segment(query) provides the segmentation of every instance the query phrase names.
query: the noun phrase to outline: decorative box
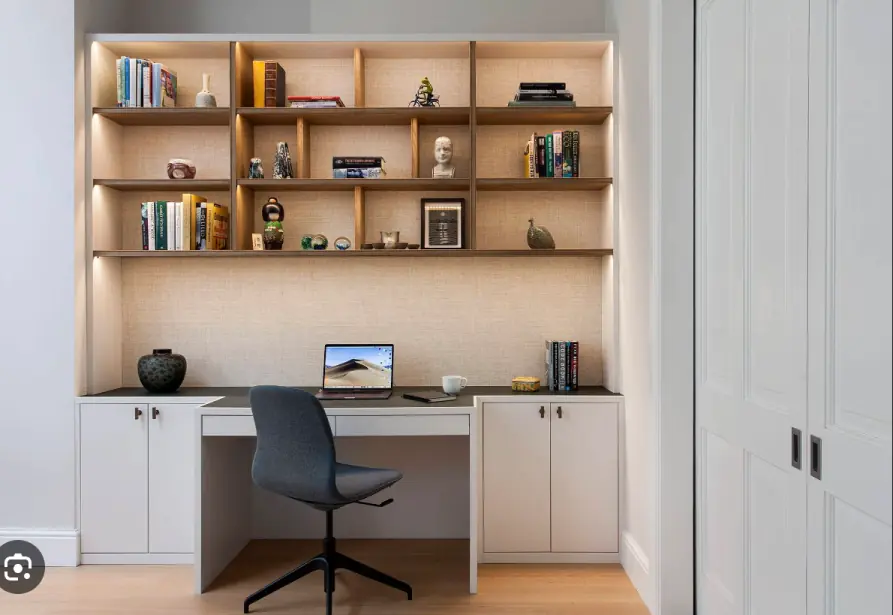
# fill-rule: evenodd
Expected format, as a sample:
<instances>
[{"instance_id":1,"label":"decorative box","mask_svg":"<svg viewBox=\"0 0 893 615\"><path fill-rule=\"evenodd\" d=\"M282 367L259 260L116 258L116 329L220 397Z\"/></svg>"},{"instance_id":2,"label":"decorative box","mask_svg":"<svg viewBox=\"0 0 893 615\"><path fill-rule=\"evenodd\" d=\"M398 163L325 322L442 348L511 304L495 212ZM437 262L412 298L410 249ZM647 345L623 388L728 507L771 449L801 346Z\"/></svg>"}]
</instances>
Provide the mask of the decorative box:
<instances>
[{"instance_id":1,"label":"decorative box","mask_svg":"<svg viewBox=\"0 0 893 615\"><path fill-rule=\"evenodd\" d=\"M534 392L539 390L540 386L540 379L535 377L527 377L524 376L520 377L516 377L512 379L512 391Z\"/></svg>"}]
</instances>

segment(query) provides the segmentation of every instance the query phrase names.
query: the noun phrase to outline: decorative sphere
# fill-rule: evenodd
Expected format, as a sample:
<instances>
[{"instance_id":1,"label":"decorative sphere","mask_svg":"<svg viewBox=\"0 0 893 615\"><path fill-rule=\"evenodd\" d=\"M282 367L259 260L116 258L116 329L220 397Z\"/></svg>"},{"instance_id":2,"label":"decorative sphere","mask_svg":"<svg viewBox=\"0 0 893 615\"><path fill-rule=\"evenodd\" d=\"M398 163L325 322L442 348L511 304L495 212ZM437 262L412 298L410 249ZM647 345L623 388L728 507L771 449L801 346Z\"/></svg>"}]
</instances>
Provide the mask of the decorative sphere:
<instances>
[{"instance_id":1,"label":"decorative sphere","mask_svg":"<svg viewBox=\"0 0 893 615\"><path fill-rule=\"evenodd\" d=\"M328 240L323 234L317 234L312 237L311 244L312 249L317 250L325 250L328 246Z\"/></svg>"},{"instance_id":2,"label":"decorative sphere","mask_svg":"<svg viewBox=\"0 0 893 615\"><path fill-rule=\"evenodd\" d=\"M309 250L313 248L312 244L313 236L308 234L302 236L301 241L301 246L302 250Z\"/></svg>"},{"instance_id":3,"label":"decorative sphere","mask_svg":"<svg viewBox=\"0 0 893 615\"><path fill-rule=\"evenodd\" d=\"M334 243L335 248L339 250L348 250L351 246L351 241L347 237L341 236L336 239Z\"/></svg>"}]
</instances>

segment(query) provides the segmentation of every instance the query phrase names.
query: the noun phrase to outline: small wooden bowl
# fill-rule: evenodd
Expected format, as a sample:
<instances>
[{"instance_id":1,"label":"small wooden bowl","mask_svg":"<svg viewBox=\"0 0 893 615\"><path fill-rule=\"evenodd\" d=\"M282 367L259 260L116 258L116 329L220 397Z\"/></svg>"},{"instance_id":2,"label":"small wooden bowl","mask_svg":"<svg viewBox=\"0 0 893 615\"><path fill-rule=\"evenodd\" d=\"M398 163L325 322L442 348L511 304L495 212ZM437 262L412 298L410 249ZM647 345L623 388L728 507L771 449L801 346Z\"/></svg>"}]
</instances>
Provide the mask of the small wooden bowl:
<instances>
[{"instance_id":1,"label":"small wooden bowl","mask_svg":"<svg viewBox=\"0 0 893 615\"><path fill-rule=\"evenodd\" d=\"M384 243L379 242L377 243L372 243L371 246L375 249L384 249L385 245Z\"/></svg>"},{"instance_id":2,"label":"small wooden bowl","mask_svg":"<svg viewBox=\"0 0 893 615\"><path fill-rule=\"evenodd\" d=\"M394 244L394 249L406 249L408 245L408 243L402 242L398 242Z\"/></svg>"},{"instance_id":3,"label":"small wooden bowl","mask_svg":"<svg viewBox=\"0 0 893 615\"><path fill-rule=\"evenodd\" d=\"M361 244L361 249L365 250L372 249L373 249L373 244L369 243L365 243Z\"/></svg>"},{"instance_id":4,"label":"small wooden bowl","mask_svg":"<svg viewBox=\"0 0 893 615\"><path fill-rule=\"evenodd\" d=\"M418 249L420 248L420 244L414 244L410 243L409 245L408 243L408 249Z\"/></svg>"}]
</instances>

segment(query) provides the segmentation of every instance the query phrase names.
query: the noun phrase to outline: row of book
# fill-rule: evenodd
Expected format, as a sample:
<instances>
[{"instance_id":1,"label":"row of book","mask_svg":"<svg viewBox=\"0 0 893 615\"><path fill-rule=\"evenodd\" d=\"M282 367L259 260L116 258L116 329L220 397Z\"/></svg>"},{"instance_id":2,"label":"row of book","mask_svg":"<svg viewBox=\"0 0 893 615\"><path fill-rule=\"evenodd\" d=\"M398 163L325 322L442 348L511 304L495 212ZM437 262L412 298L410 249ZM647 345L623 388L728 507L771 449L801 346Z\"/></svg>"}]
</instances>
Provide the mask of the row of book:
<instances>
[{"instance_id":1,"label":"row of book","mask_svg":"<svg viewBox=\"0 0 893 615\"><path fill-rule=\"evenodd\" d=\"M183 200L178 202L166 201L145 202L141 204L141 225L143 250L225 250L229 248L229 208L225 205L207 202L206 198L192 194L183 194Z\"/></svg>"},{"instance_id":2,"label":"row of book","mask_svg":"<svg viewBox=\"0 0 893 615\"><path fill-rule=\"evenodd\" d=\"M145 59L122 56L116 60L117 107L176 107L177 95L177 74L161 63Z\"/></svg>"},{"instance_id":3,"label":"row of book","mask_svg":"<svg viewBox=\"0 0 893 615\"><path fill-rule=\"evenodd\" d=\"M565 82L521 82L513 100L508 102L508 107L575 107L574 94L568 90Z\"/></svg>"},{"instance_id":4,"label":"row of book","mask_svg":"<svg viewBox=\"0 0 893 615\"><path fill-rule=\"evenodd\" d=\"M378 179L387 174L383 167L385 161L383 157L376 157L333 157L332 162L333 178L370 179Z\"/></svg>"},{"instance_id":5,"label":"row of book","mask_svg":"<svg viewBox=\"0 0 893 615\"><path fill-rule=\"evenodd\" d=\"M545 379L549 390L558 391L570 391L578 389L579 375L579 341L558 341L546 340L545 345Z\"/></svg>"},{"instance_id":6,"label":"row of book","mask_svg":"<svg viewBox=\"0 0 893 615\"><path fill-rule=\"evenodd\" d=\"M563 131L554 131L545 135L539 135L534 131L527 143L524 154L524 172L526 178L543 178L547 177L566 178L580 177L580 135L578 130L565 130Z\"/></svg>"}]
</instances>

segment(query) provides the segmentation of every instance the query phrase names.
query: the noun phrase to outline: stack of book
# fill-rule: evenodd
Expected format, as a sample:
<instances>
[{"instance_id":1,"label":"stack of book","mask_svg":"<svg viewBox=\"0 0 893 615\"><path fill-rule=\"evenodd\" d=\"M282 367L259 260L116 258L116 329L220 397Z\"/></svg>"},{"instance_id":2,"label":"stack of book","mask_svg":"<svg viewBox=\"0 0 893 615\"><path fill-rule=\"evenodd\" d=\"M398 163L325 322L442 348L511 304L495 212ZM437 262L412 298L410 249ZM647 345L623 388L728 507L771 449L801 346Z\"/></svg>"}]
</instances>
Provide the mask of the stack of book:
<instances>
[{"instance_id":1,"label":"stack of book","mask_svg":"<svg viewBox=\"0 0 893 615\"><path fill-rule=\"evenodd\" d=\"M333 108L345 106L339 96L288 96L289 106L293 108Z\"/></svg>"},{"instance_id":2,"label":"stack of book","mask_svg":"<svg viewBox=\"0 0 893 615\"><path fill-rule=\"evenodd\" d=\"M333 178L372 179L378 179L387 174L382 166L385 161L382 157L333 157L332 162L333 174Z\"/></svg>"},{"instance_id":3,"label":"stack of book","mask_svg":"<svg viewBox=\"0 0 893 615\"><path fill-rule=\"evenodd\" d=\"M229 246L229 208L225 205L207 202L207 198L192 194L182 194L183 200L178 202L165 201L145 202L141 204L141 225L143 250L226 250Z\"/></svg>"},{"instance_id":4,"label":"stack of book","mask_svg":"<svg viewBox=\"0 0 893 615\"><path fill-rule=\"evenodd\" d=\"M574 178L580 176L580 133L576 130L565 130L563 131L554 131L545 135L540 135L533 133L527 143L524 154L524 172L526 178Z\"/></svg>"},{"instance_id":5,"label":"stack of book","mask_svg":"<svg viewBox=\"0 0 893 615\"><path fill-rule=\"evenodd\" d=\"M513 100L508 103L508 107L575 107L573 93L566 89L566 82L521 82Z\"/></svg>"},{"instance_id":6,"label":"stack of book","mask_svg":"<svg viewBox=\"0 0 893 615\"><path fill-rule=\"evenodd\" d=\"M549 390L558 391L570 391L578 389L579 375L579 341L558 341L546 340L545 345L546 355L545 353L546 380Z\"/></svg>"},{"instance_id":7,"label":"stack of book","mask_svg":"<svg viewBox=\"0 0 893 615\"><path fill-rule=\"evenodd\" d=\"M176 107L177 93L177 74L161 63L149 60L122 56L116 60L117 107Z\"/></svg>"},{"instance_id":8,"label":"stack of book","mask_svg":"<svg viewBox=\"0 0 893 615\"><path fill-rule=\"evenodd\" d=\"M285 71L279 63L274 61L253 61L253 94L254 107L285 107Z\"/></svg>"}]
</instances>

